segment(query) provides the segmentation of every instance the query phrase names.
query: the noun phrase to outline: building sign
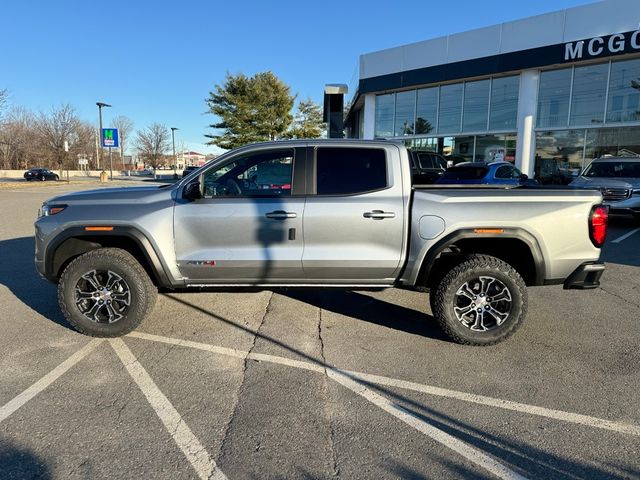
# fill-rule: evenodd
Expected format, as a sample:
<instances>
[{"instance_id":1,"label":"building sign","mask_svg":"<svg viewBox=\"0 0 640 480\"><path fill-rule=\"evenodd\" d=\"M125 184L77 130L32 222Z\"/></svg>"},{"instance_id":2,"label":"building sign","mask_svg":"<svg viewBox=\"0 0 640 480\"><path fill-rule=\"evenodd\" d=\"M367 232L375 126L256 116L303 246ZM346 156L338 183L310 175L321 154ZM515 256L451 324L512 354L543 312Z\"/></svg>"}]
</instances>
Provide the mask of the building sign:
<instances>
[{"instance_id":1,"label":"building sign","mask_svg":"<svg viewBox=\"0 0 640 480\"><path fill-rule=\"evenodd\" d=\"M102 147L119 147L118 129L114 128L102 128Z\"/></svg>"},{"instance_id":2,"label":"building sign","mask_svg":"<svg viewBox=\"0 0 640 480\"><path fill-rule=\"evenodd\" d=\"M586 40L566 43L564 46L564 62L570 61L585 60L593 58L603 57L627 53L640 52L640 30L632 32L621 33L600 37L596 37Z\"/></svg>"}]
</instances>

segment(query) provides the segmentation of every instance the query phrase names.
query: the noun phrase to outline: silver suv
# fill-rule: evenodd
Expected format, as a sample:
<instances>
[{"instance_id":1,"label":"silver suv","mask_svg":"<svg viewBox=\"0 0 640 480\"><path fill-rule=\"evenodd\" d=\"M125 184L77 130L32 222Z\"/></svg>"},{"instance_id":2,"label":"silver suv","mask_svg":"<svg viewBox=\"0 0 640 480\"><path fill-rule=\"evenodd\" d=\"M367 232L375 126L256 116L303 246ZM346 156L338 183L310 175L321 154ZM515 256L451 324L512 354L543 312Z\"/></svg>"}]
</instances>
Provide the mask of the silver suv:
<instances>
[{"instance_id":1,"label":"silver suv","mask_svg":"<svg viewBox=\"0 0 640 480\"><path fill-rule=\"evenodd\" d=\"M622 213L634 215L636 219L640 220L640 157L603 157L594 160L589 164L578 178L573 181L570 185L575 187L598 190L603 194L604 204L609 205L611 213Z\"/></svg>"}]
</instances>

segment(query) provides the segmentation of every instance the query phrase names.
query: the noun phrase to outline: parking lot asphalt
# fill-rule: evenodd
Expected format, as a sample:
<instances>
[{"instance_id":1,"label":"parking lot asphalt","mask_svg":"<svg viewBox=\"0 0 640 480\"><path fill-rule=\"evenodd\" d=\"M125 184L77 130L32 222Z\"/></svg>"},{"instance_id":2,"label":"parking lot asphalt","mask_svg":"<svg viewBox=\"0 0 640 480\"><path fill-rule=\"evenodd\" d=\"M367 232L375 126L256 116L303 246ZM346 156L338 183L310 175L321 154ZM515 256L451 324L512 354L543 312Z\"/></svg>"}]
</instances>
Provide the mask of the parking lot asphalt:
<instances>
[{"instance_id":1,"label":"parking lot asphalt","mask_svg":"<svg viewBox=\"0 0 640 480\"><path fill-rule=\"evenodd\" d=\"M87 186L43 184L39 187L0 189L0 478L168 478L346 478L640 478L640 349L640 226L624 218L614 218L602 256L608 265L599 290L563 291L561 287L530 288L528 319L517 334L502 344L484 348L460 346L445 339L432 320L426 293L395 289L378 292L298 289L188 292L162 292L151 317L134 333L118 340L95 340L70 330L58 308L55 286L39 278L33 266L33 222L40 203L54 194Z\"/></svg>"}]
</instances>

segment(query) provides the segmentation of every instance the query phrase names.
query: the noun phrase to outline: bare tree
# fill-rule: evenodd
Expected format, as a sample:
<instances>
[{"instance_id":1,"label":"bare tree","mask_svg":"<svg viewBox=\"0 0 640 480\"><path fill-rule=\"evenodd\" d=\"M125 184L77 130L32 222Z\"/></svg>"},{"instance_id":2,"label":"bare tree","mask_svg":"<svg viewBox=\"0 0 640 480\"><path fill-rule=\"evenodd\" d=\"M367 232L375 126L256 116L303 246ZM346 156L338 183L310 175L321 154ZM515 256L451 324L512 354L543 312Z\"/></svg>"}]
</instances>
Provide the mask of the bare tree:
<instances>
[{"instance_id":1,"label":"bare tree","mask_svg":"<svg viewBox=\"0 0 640 480\"><path fill-rule=\"evenodd\" d=\"M41 143L39 134L35 126L36 122L34 115L30 112L22 107L13 107L9 109L3 123L0 126L0 151L2 162L1 161L2 168L14 169L27 168L31 166L37 166L31 162L36 160L41 161L40 157Z\"/></svg>"},{"instance_id":2,"label":"bare tree","mask_svg":"<svg viewBox=\"0 0 640 480\"><path fill-rule=\"evenodd\" d=\"M81 122L77 116L73 107L69 104L65 104L53 109L47 113L39 113L37 120L37 128L42 140L42 145L48 157L57 164L61 170L68 156L65 150L65 142L67 142L70 148L77 145L80 139L78 133Z\"/></svg>"},{"instance_id":3,"label":"bare tree","mask_svg":"<svg viewBox=\"0 0 640 480\"><path fill-rule=\"evenodd\" d=\"M3 116L4 111L8 103L8 96L9 94L7 89L0 89L0 123L1 123Z\"/></svg>"},{"instance_id":4,"label":"bare tree","mask_svg":"<svg viewBox=\"0 0 640 480\"><path fill-rule=\"evenodd\" d=\"M128 143L129 137L133 129L134 124L132 120L125 116L121 115L114 118L111 123L112 123L113 127L118 129L119 134L120 154L120 158L121 162L124 162L124 157L125 150ZM123 169L125 164L123 163Z\"/></svg>"},{"instance_id":5,"label":"bare tree","mask_svg":"<svg viewBox=\"0 0 640 480\"><path fill-rule=\"evenodd\" d=\"M154 123L149 126L137 132L136 145L139 155L144 159L146 163L150 164L154 170L154 177L156 176L157 168L164 159L164 157L170 147L170 137L169 130L165 125Z\"/></svg>"}]
</instances>

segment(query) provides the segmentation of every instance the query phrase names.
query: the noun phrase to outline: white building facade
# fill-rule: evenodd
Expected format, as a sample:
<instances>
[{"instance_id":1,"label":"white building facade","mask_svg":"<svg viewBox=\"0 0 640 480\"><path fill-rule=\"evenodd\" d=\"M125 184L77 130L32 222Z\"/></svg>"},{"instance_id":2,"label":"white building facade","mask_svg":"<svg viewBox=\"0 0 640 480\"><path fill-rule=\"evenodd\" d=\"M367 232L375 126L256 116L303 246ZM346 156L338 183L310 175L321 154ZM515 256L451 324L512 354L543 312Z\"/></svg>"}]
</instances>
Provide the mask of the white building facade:
<instances>
[{"instance_id":1,"label":"white building facade","mask_svg":"<svg viewBox=\"0 0 640 480\"><path fill-rule=\"evenodd\" d=\"M458 161L484 161L503 159L514 162L522 171L544 183L566 184L593 158L605 155L640 155L640 0L607 0L596 3L362 55L359 62L358 82L352 97L347 118L347 132L349 137L403 139L412 149L434 151Z\"/></svg>"}]
</instances>

